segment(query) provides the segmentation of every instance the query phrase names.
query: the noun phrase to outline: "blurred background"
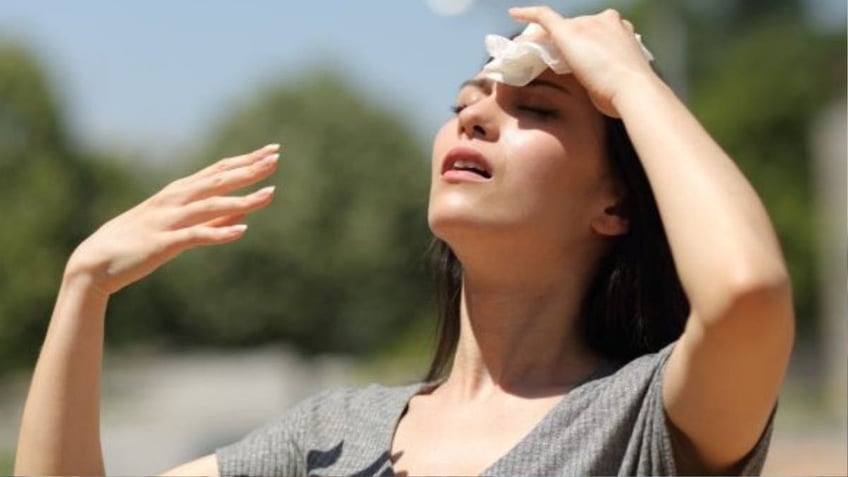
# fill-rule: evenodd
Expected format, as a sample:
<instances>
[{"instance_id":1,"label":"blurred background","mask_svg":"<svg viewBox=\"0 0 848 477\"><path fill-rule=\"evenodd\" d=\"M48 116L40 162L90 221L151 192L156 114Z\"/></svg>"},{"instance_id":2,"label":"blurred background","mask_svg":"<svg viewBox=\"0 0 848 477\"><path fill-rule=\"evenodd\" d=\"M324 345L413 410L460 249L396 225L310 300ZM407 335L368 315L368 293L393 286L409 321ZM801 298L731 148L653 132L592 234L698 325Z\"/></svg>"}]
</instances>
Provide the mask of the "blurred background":
<instances>
[{"instance_id":1,"label":"blurred background","mask_svg":"<svg viewBox=\"0 0 848 477\"><path fill-rule=\"evenodd\" d=\"M270 182L278 185L278 197L270 208L250 219L246 238L228 247L192 251L112 298L108 315L102 427L108 473L150 475L231 442L318 389L376 381L397 385L422 379L433 343L435 306L425 251L429 236L425 221L431 136L447 118L459 84L483 66L485 33L511 34L521 28L507 17L506 7L531 3L484 0L175 2L150 0L144 2L5 0L0 5L0 319L0 474L11 473L18 425L29 377L42 341L66 258L77 244L104 221L145 198L171 180L224 157L277 141L283 145L281 166ZM612 2L573 0L549 2L565 14L576 15L615 6L637 25L661 72L746 173L771 212L792 270L799 338L782 395L767 474L847 475L846 459L847 220L846 203L846 5L844 0L669 0Z\"/></svg>"}]
</instances>

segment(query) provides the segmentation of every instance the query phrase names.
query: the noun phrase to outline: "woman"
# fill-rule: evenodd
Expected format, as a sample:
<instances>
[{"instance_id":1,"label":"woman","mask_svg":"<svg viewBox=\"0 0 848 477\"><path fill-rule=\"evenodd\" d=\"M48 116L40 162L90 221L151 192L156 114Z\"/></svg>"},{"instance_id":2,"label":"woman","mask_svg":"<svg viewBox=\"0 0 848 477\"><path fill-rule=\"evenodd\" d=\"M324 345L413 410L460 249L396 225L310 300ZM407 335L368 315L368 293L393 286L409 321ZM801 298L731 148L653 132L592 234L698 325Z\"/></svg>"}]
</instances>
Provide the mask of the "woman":
<instances>
[{"instance_id":1,"label":"woman","mask_svg":"<svg viewBox=\"0 0 848 477\"><path fill-rule=\"evenodd\" d=\"M544 6L509 10L517 20L538 23L574 73L565 76L546 71L524 88L475 77L459 93L455 115L435 137L429 223L442 245L447 284L442 341L427 383L399 388L373 387L324 393L302 403L280 420L213 454L172 470L170 475L384 475L756 473L762 464L776 399L787 365L794 333L790 285L777 240L761 202L734 164L648 66L629 24L614 11L568 19ZM15 472L31 474L103 474L99 437L98 393L104 313L108 297L190 247L231 242L243 236L242 216L269 204L274 192L270 187L237 199L222 195L269 177L277 164L276 145L221 162L175 183L104 226L78 247L69 261L24 412ZM631 234L642 237L641 249L661 259L630 274L617 260L634 257ZM652 226L650 192L636 190L641 167L650 184L669 247L658 226ZM622 143L621 121L643 167L618 163L631 145ZM619 289L631 289L630 303L610 303ZM668 248L677 271L660 263ZM670 303L651 303L655 296L667 297ZM633 318L620 329L617 316Z\"/></svg>"}]
</instances>

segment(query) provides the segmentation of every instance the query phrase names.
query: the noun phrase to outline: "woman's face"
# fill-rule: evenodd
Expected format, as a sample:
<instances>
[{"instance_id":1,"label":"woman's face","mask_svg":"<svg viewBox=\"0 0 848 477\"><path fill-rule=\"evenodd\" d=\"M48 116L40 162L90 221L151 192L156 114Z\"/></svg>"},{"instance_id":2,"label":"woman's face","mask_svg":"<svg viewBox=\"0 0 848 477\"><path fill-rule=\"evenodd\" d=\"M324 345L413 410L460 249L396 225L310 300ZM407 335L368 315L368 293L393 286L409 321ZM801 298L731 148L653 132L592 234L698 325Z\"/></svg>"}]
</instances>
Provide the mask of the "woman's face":
<instances>
[{"instance_id":1,"label":"woman's face","mask_svg":"<svg viewBox=\"0 0 848 477\"><path fill-rule=\"evenodd\" d=\"M572 75L557 75L548 70L527 86L515 87L483 79L479 76L465 83L459 91L456 103L457 115L446 123L435 136L432 159L432 179L428 219L434 234L455 248L470 231L471 235L508 233L511 240L530 245L576 246L588 240L597 241L599 235L614 235L624 231L617 229L616 217L605 212L618 198L605 155L603 117L593 106L585 91Z\"/></svg>"}]
</instances>

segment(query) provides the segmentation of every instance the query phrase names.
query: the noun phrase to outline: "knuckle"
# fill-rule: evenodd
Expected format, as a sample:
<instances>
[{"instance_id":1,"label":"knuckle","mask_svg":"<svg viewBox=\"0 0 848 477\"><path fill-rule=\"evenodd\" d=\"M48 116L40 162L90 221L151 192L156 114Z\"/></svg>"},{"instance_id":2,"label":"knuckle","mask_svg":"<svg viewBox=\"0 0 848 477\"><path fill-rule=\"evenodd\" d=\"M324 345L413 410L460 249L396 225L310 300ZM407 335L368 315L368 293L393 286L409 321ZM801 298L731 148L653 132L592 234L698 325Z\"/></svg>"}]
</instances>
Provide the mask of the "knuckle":
<instances>
[{"instance_id":1,"label":"knuckle","mask_svg":"<svg viewBox=\"0 0 848 477\"><path fill-rule=\"evenodd\" d=\"M166 188L150 197L148 201L149 205L155 207L159 207L164 206L168 202L167 198L169 194L168 188Z\"/></svg>"},{"instance_id":2,"label":"knuckle","mask_svg":"<svg viewBox=\"0 0 848 477\"><path fill-rule=\"evenodd\" d=\"M156 205L165 205L172 201L178 194L179 190L184 186L184 179L179 179L170 183L163 188L151 198L151 202Z\"/></svg>"},{"instance_id":3,"label":"knuckle","mask_svg":"<svg viewBox=\"0 0 848 477\"><path fill-rule=\"evenodd\" d=\"M262 166L257 168L252 168L239 171L233 177L233 181L238 184L241 185L251 182L257 177L260 176L263 171Z\"/></svg>"},{"instance_id":4,"label":"knuckle","mask_svg":"<svg viewBox=\"0 0 848 477\"><path fill-rule=\"evenodd\" d=\"M550 21L553 21L559 18L559 13L555 10L549 6L543 6L539 12L539 16Z\"/></svg>"},{"instance_id":5,"label":"knuckle","mask_svg":"<svg viewBox=\"0 0 848 477\"><path fill-rule=\"evenodd\" d=\"M207 214L215 210L215 205L212 201L208 200L204 200L194 204L191 211L191 215L198 214Z\"/></svg>"},{"instance_id":6,"label":"knuckle","mask_svg":"<svg viewBox=\"0 0 848 477\"><path fill-rule=\"evenodd\" d=\"M214 199L209 199L202 202L199 206L201 212L210 213L215 211L218 207L218 202Z\"/></svg>"},{"instance_id":7,"label":"knuckle","mask_svg":"<svg viewBox=\"0 0 848 477\"><path fill-rule=\"evenodd\" d=\"M225 181L225 176L221 175L217 175L209 179L209 183L208 187L211 188L215 188L219 187L223 185Z\"/></svg>"},{"instance_id":8,"label":"knuckle","mask_svg":"<svg viewBox=\"0 0 848 477\"><path fill-rule=\"evenodd\" d=\"M239 158L238 156L227 157L219 160L218 165L221 170L226 170L238 164Z\"/></svg>"},{"instance_id":9,"label":"knuckle","mask_svg":"<svg viewBox=\"0 0 848 477\"><path fill-rule=\"evenodd\" d=\"M203 237L202 231L196 227L192 227L184 229L184 242L194 243L202 241Z\"/></svg>"},{"instance_id":10,"label":"knuckle","mask_svg":"<svg viewBox=\"0 0 848 477\"><path fill-rule=\"evenodd\" d=\"M172 190L172 191L180 188L186 185L188 179L184 178L179 178L169 183L165 188L167 190Z\"/></svg>"},{"instance_id":11,"label":"knuckle","mask_svg":"<svg viewBox=\"0 0 848 477\"><path fill-rule=\"evenodd\" d=\"M616 9L612 8L607 8L603 13L604 15L614 19L620 19L620 14Z\"/></svg>"}]
</instances>

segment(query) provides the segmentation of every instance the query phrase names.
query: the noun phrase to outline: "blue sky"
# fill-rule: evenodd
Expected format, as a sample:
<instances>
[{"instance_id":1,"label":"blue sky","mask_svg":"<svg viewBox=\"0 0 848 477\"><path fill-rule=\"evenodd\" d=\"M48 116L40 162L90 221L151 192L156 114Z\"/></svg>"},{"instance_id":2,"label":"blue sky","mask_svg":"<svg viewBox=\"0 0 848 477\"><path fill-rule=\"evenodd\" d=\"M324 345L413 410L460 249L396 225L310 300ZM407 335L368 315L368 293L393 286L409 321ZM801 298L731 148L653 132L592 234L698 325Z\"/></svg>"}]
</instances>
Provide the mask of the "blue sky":
<instances>
[{"instance_id":1,"label":"blue sky","mask_svg":"<svg viewBox=\"0 0 848 477\"><path fill-rule=\"evenodd\" d=\"M446 0L419 0L301 1L279 0L223 1L152 0L138 1L82 0L78 1L6 0L0 3L0 38L21 41L41 57L64 103L74 133L84 144L132 151L137 154L162 157L193 148L221 114L246 97L259 85L280 78L295 78L312 64L330 60L349 75L352 82L377 100L402 113L425 141L449 115L448 110L459 83L478 69L484 57L483 37L488 33L508 33L517 26L505 14L508 6L535 2L479 0L464 13L454 16L437 15L429 5ZM550 3L569 13L600 9L616 2L575 0ZM834 4L829 0L809 1L813 4Z\"/></svg>"},{"instance_id":2,"label":"blue sky","mask_svg":"<svg viewBox=\"0 0 848 477\"><path fill-rule=\"evenodd\" d=\"M257 85L302 74L312 63L329 60L348 73L357 87L407 116L410 124L424 137L429 136L448 115L458 84L479 67L484 57L483 38L486 33L509 31L513 24L506 14L507 2L489 1L458 16L438 16L421 0L329 1L182 1L154 0L127 2L92 0L73 2L34 0L4 0L0 5L0 36L24 42L43 59L54 85L59 89L75 134L88 144L132 150L141 153L167 154L188 147L201 138L220 114L249 95Z\"/></svg>"}]
</instances>

